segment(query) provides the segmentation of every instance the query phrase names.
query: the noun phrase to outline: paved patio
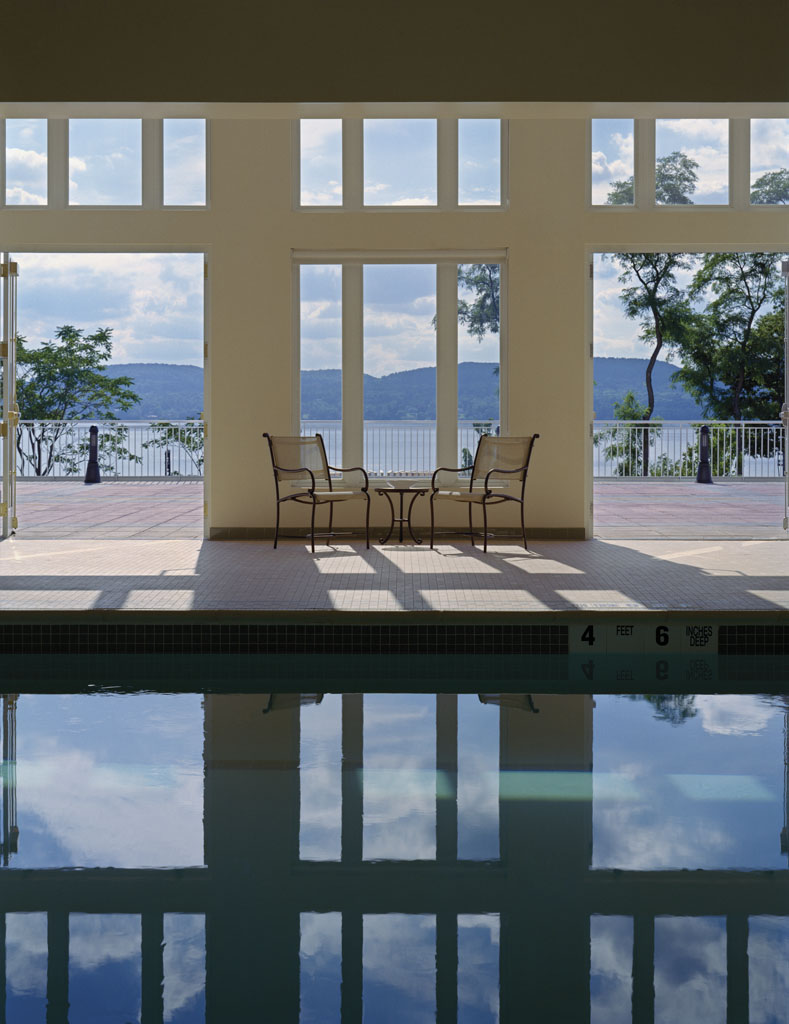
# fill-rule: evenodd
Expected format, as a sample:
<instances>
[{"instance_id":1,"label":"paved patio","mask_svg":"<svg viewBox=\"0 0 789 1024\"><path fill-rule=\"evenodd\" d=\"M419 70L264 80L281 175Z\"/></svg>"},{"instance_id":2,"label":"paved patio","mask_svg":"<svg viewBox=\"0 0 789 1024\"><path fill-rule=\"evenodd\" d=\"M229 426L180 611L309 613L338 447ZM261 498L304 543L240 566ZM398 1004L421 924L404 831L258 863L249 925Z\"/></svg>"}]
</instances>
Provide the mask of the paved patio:
<instances>
[{"instance_id":1,"label":"paved patio","mask_svg":"<svg viewBox=\"0 0 789 1024\"><path fill-rule=\"evenodd\" d=\"M227 612L463 613L669 612L740 612L785 614L789 609L789 550L776 526L783 514L782 484L717 485L604 483L596 487L598 523L617 535L586 542L533 540L527 553L514 542L491 542L487 555L464 540L443 538L434 551L409 544L374 545L370 550L340 538L311 554L304 540L286 540L276 552L269 541L202 541L202 486L198 483L105 483L93 488L80 484L24 482L20 490L20 534L0 544L0 612L97 612L102 611L165 614ZM760 528L771 531L779 540L757 535ZM642 532L637 538L620 536L627 529ZM744 539L731 539L726 532L734 530ZM673 532L680 540L658 535Z\"/></svg>"},{"instance_id":2,"label":"paved patio","mask_svg":"<svg viewBox=\"0 0 789 1024\"><path fill-rule=\"evenodd\" d=\"M690 481L611 481L595 482L595 536L607 539L642 538L704 538L783 539L784 487L782 480L750 482L728 481L703 486ZM80 481L23 481L18 482L19 539L122 538L152 539L201 538L203 530L203 487L200 481L108 481L88 487Z\"/></svg>"}]
</instances>

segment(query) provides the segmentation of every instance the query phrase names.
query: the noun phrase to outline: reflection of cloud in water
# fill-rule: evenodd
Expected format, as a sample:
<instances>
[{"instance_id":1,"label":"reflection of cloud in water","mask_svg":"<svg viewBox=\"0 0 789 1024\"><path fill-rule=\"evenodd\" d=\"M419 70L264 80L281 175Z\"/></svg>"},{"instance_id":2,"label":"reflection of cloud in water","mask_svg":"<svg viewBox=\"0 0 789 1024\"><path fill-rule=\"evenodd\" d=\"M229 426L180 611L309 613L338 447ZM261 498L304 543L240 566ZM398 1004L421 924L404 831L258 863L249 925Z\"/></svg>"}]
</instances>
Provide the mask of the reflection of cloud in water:
<instances>
[{"instance_id":1,"label":"reflection of cloud in water","mask_svg":"<svg viewBox=\"0 0 789 1024\"><path fill-rule=\"evenodd\" d=\"M682 1021L724 1021L726 1017L726 931L724 918L706 918L660 917L655 920L655 1024L667 1024Z\"/></svg>"},{"instance_id":2,"label":"reflection of cloud in water","mask_svg":"<svg viewBox=\"0 0 789 1024\"><path fill-rule=\"evenodd\" d=\"M205 990L205 919L202 915L172 913L164 915L164 936L163 961L164 982L163 991L164 1021L170 1021L176 1012L191 1002Z\"/></svg>"},{"instance_id":3,"label":"reflection of cloud in water","mask_svg":"<svg viewBox=\"0 0 789 1024\"><path fill-rule=\"evenodd\" d=\"M468 1011L481 1010L485 1012L485 1019L497 1020L499 1005L499 945L500 923L498 914L463 915L457 917L458 933L458 1019L464 1019Z\"/></svg>"},{"instance_id":4,"label":"reflection of cloud in water","mask_svg":"<svg viewBox=\"0 0 789 1024\"><path fill-rule=\"evenodd\" d=\"M712 695L698 694L695 701L700 717L702 726L706 732L731 735L757 734L763 731L774 716L774 711L755 695L721 694Z\"/></svg>"},{"instance_id":5,"label":"reflection of cloud in water","mask_svg":"<svg viewBox=\"0 0 789 1024\"><path fill-rule=\"evenodd\" d=\"M69 916L69 967L91 972L112 961L134 961L139 969L141 934L141 921L139 915L74 913Z\"/></svg>"},{"instance_id":6,"label":"reflection of cloud in water","mask_svg":"<svg viewBox=\"0 0 789 1024\"><path fill-rule=\"evenodd\" d=\"M758 916L749 918L748 960L749 966L749 994L750 1024L773 1024L787 1019L787 1007L789 1003L789 917Z\"/></svg>"},{"instance_id":7,"label":"reflection of cloud in water","mask_svg":"<svg viewBox=\"0 0 789 1024\"><path fill-rule=\"evenodd\" d=\"M16 995L38 996L44 997L46 993L48 952L47 931L47 919L45 913L11 913L6 915L6 981L9 989Z\"/></svg>"},{"instance_id":8,"label":"reflection of cloud in water","mask_svg":"<svg viewBox=\"0 0 789 1024\"><path fill-rule=\"evenodd\" d=\"M364 1015L366 1020L406 1020L411 1024L435 1024L435 919L434 915L372 914L363 917L363 983Z\"/></svg>"},{"instance_id":9,"label":"reflection of cloud in water","mask_svg":"<svg viewBox=\"0 0 789 1024\"><path fill-rule=\"evenodd\" d=\"M590 1024L631 1024L633 923L630 917L593 915L590 920L591 955L590 968Z\"/></svg>"},{"instance_id":10,"label":"reflection of cloud in water","mask_svg":"<svg viewBox=\"0 0 789 1024\"><path fill-rule=\"evenodd\" d=\"M39 818L52 838L66 851L65 865L131 867L203 864L202 774L184 767L163 767L101 764L88 752L62 749L18 767L18 785L20 797L24 796L25 813ZM58 866L64 866L62 856L56 855Z\"/></svg>"},{"instance_id":11,"label":"reflection of cloud in water","mask_svg":"<svg viewBox=\"0 0 789 1024\"><path fill-rule=\"evenodd\" d=\"M659 814L652 802L634 802L612 806L594 805L594 868L617 867L630 870L655 870L686 867L713 867L728 866L726 853L732 849L734 841L730 833L707 820L688 820Z\"/></svg>"}]
</instances>

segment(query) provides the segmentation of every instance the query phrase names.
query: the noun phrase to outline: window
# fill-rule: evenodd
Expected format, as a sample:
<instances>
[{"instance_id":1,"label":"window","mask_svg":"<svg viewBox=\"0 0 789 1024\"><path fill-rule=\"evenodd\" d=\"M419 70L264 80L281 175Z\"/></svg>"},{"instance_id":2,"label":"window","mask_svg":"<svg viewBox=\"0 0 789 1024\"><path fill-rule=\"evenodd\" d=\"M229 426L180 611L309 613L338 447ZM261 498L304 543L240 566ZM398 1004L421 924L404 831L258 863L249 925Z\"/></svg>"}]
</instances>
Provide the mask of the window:
<instances>
[{"instance_id":1,"label":"window","mask_svg":"<svg viewBox=\"0 0 789 1024\"><path fill-rule=\"evenodd\" d=\"M163 201L165 205L199 206L206 204L206 123L204 119L163 119Z\"/></svg>"},{"instance_id":2,"label":"window","mask_svg":"<svg viewBox=\"0 0 789 1024\"><path fill-rule=\"evenodd\" d=\"M142 200L142 122L138 119L74 119L69 121L69 205L140 205Z\"/></svg>"},{"instance_id":3,"label":"window","mask_svg":"<svg viewBox=\"0 0 789 1024\"><path fill-rule=\"evenodd\" d=\"M298 268L300 294L300 431L306 435L321 430L332 465L364 465L371 477L425 477L439 465L461 466L472 457L480 434L502 430L499 399L501 262L473 263L444 262L386 263L350 260L342 264L301 264Z\"/></svg>"},{"instance_id":4,"label":"window","mask_svg":"<svg viewBox=\"0 0 789 1024\"><path fill-rule=\"evenodd\" d=\"M341 206L343 201L342 180L342 121L338 119L302 119L300 124L300 203L304 206Z\"/></svg>"},{"instance_id":5,"label":"window","mask_svg":"<svg viewBox=\"0 0 789 1024\"><path fill-rule=\"evenodd\" d=\"M759 205L789 204L789 119L753 119L750 124L751 134L750 195L751 203Z\"/></svg>"},{"instance_id":6,"label":"window","mask_svg":"<svg viewBox=\"0 0 789 1024\"><path fill-rule=\"evenodd\" d=\"M507 123L495 118L368 118L360 121L316 118L298 121L297 205L302 208L320 207L353 210L368 208L392 208L454 210L475 207L499 207L505 202L503 181L505 177L502 159Z\"/></svg>"},{"instance_id":7,"label":"window","mask_svg":"<svg viewBox=\"0 0 789 1024\"><path fill-rule=\"evenodd\" d=\"M458 201L460 205L499 205L501 201L501 121L497 119L459 119L458 124Z\"/></svg>"},{"instance_id":8,"label":"window","mask_svg":"<svg viewBox=\"0 0 789 1024\"><path fill-rule=\"evenodd\" d=\"M5 123L6 131L6 204L11 205L44 205L47 201L47 121L43 119L7 119Z\"/></svg>"},{"instance_id":9,"label":"window","mask_svg":"<svg viewBox=\"0 0 789 1024\"><path fill-rule=\"evenodd\" d=\"M727 204L729 200L728 190L729 162L728 148L729 124L727 119L666 119L656 121L656 202L661 205L696 205Z\"/></svg>"},{"instance_id":10,"label":"window","mask_svg":"<svg viewBox=\"0 0 789 1024\"><path fill-rule=\"evenodd\" d=\"M591 180L593 204L634 205L634 121L630 119L593 119L591 123Z\"/></svg>"}]
</instances>

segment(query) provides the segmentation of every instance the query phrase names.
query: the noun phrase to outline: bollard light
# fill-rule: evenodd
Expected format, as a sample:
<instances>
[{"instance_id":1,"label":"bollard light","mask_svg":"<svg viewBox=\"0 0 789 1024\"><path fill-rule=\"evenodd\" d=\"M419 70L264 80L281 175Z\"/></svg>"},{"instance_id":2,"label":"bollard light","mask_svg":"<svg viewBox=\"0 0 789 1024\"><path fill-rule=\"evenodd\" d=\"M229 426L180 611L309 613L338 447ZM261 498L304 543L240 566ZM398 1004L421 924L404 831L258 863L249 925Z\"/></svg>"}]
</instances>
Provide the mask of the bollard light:
<instances>
[{"instance_id":1,"label":"bollard light","mask_svg":"<svg viewBox=\"0 0 789 1024\"><path fill-rule=\"evenodd\" d=\"M89 458L84 482L87 484L95 484L101 482L98 460L98 427L94 425L89 428L90 435L89 444Z\"/></svg>"},{"instance_id":2,"label":"bollard light","mask_svg":"<svg viewBox=\"0 0 789 1024\"><path fill-rule=\"evenodd\" d=\"M700 457L696 480L697 483L712 484L713 482L710 463L710 444L709 437L710 433L708 425L703 425L700 430L699 445L700 453Z\"/></svg>"}]
</instances>

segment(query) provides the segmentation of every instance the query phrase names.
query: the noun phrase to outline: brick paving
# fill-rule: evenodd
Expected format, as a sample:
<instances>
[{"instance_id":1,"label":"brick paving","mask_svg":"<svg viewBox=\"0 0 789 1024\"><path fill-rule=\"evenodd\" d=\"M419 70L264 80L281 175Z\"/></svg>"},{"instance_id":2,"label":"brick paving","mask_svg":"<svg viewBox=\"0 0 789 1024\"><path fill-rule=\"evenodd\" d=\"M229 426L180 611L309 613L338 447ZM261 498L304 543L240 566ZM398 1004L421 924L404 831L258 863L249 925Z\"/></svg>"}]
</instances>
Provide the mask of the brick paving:
<instances>
[{"instance_id":1,"label":"brick paving","mask_svg":"<svg viewBox=\"0 0 789 1024\"><path fill-rule=\"evenodd\" d=\"M690 481L657 481L597 481L594 488L595 536L608 539L625 538L697 537L782 539L784 488L783 481L726 481L704 486ZM200 538L203 533L203 483L191 481L106 481L98 485L85 485L80 481L18 481L18 514L20 522L20 539L85 537L104 538Z\"/></svg>"}]
</instances>

